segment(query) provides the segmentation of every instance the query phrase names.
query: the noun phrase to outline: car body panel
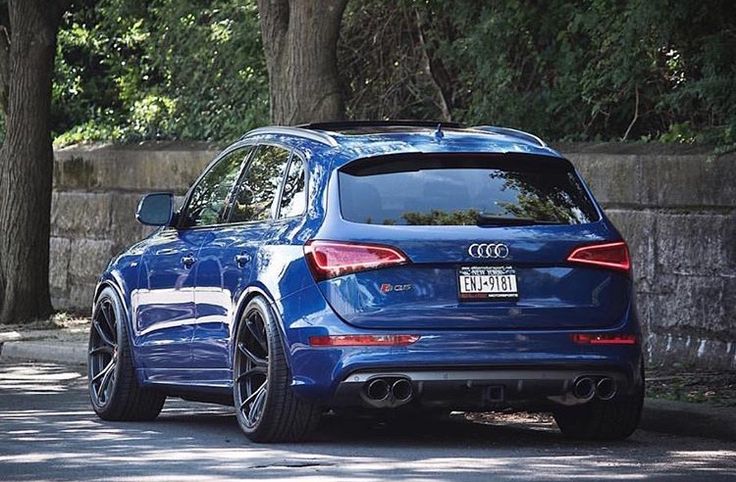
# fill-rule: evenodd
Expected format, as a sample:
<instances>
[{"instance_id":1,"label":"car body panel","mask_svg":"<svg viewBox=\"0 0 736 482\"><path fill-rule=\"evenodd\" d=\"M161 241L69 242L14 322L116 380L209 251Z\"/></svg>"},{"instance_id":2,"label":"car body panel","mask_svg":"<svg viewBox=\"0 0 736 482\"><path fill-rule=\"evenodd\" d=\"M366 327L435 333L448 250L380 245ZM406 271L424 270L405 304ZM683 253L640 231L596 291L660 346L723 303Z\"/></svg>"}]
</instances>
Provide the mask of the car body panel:
<instances>
[{"instance_id":1,"label":"car body panel","mask_svg":"<svg viewBox=\"0 0 736 482\"><path fill-rule=\"evenodd\" d=\"M191 345L193 368L219 370L222 379L229 380L227 372L231 364L229 347L233 326L235 304L243 290L252 284L254 271L254 260L258 255L259 242L271 226L267 223L251 223L211 229L199 251L195 293L196 317Z\"/></svg>"},{"instance_id":2,"label":"car body panel","mask_svg":"<svg viewBox=\"0 0 736 482\"><path fill-rule=\"evenodd\" d=\"M196 275L198 268L197 263L187 267L182 261L186 256L195 259L203 240L203 233L166 229L159 231L149 238L142 256L137 287L131 295L133 318L133 332L138 348L138 354L148 367L172 368L186 368L191 366L191 342L196 320L194 290Z\"/></svg>"}]
</instances>

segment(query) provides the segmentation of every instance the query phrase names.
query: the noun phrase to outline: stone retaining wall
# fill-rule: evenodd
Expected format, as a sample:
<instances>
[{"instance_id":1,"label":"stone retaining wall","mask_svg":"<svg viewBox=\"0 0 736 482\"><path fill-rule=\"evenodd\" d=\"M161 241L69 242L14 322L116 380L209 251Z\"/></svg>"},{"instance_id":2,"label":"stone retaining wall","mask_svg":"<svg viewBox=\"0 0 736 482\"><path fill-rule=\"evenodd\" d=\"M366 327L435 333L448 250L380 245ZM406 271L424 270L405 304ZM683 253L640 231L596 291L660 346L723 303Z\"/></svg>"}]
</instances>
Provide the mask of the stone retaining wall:
<instances>
[{"instance_id":1,"label":"stone retaining wall","mask_svg":"<svg viewBox=\"0 0 736 482\"><path fill-rule=\"evenodd\" d=\"M134 215L137 204L144 193L154 191L172 191L182 195L207 163L216 155L218 151L205 144L191 144L181 147L176 144L152 144L142 146L98 146L66 148L55 151L54 187L51 216L51 256L50 277L52 301L56 309L89 310L96 279L111 257L148 233L151 229L136 222Z\"/></svg>"},{"instance_id":2,"label":"stone retaining wall","mask_svg":"<svg viewBox=\"0 0 736 482\"><path fill-rule=\"evenodd\" d=\"M732 156L714 157L706 152L646 146L647 152L632 150L631 146L607 145L569 145L560 147L580 171L609 216L628 240L633 256L639 310L647 335L647 345L650 361L666 363L671 362L717 367L736 367L736 233L736 158ZM53 301L58 309L89 309L95 279L110 257L146 234L149 230L134 221L134 211L141 194L152 191L173 191L181 195L218 151L207 144L154 144L140 146L76 147L57 150L51 228L51 282Z\"/></svg>"},{"instance_id":3,"label":"stone retaining wall","mask_svg":"<svg viewBox=\"0 0 736 482\"><path fill-rule=\"evenodd\" d=\"M650 360L665 363L678 363L717 367L736 367L736 265L736 158L732 156L715 157L708 154L608 154L585 152L566 152L567 156L577 167L608 214L627 240L632 251L639 312L647 334Z\"/></svg>"}]
</instances>

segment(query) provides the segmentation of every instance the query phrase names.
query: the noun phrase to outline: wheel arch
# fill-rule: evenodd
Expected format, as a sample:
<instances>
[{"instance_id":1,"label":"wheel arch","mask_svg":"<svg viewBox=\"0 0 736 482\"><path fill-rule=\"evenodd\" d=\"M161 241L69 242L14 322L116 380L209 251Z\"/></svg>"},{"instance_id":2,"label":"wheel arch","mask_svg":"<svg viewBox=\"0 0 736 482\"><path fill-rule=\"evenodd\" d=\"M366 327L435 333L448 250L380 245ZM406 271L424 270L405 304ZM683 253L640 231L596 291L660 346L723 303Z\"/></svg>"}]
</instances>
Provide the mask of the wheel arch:
<instances>
[{"instance_id":1,"label":"wheel arch","mask_svg":"<svg viewBox=\"0 0 736 482\"><path fill-rule=\"evenodd\" d=\"M287 365L291 371L291 358L286 339L285 329L282 317L277 308L276 302L269 292L265 287L257 285L251 285L242 292L239 298L234 311L231 337L229 358L231 365L234 354L236 335L240 325L242 315L245 309L252 299L258 297L262 297L271 310L274 317L281 336L282 348L284 352Z\"/></svg>"},{"instance_id":2,"label":"wheel arch","mask_svg":"<svg viewBox=\"0 0 736 482\"><path fill-rule=\"evenodd\" d=\"M112 289L118 297L123 310L123 313L125 318L124 323L132 346L135 346L135 340L131 322L132 318L129 305L126 301L125 293L118 282L111 274L110 277L103 278L98 283L95 288L92 304L92 317L94 313L95 306L100 295L107 288ZM134 355L134 364L137 361Z\"/></svg>"}]
</instances>

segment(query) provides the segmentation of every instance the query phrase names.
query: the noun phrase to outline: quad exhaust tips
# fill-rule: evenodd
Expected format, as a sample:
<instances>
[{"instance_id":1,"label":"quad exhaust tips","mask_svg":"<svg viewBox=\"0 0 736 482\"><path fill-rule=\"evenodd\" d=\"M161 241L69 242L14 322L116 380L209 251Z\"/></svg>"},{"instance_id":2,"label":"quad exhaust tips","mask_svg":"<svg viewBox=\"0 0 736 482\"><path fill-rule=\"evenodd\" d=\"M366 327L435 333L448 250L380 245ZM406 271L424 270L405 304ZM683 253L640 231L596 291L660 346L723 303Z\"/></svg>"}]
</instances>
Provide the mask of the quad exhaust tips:
<instances>
[{"instance_id":1,"label":"quad exhaust tips","mask_svg":"<svg viewBox=\"0 0 736 482\"><path fill-rule=\"evenodd\" d=\"M574 384L572 392L575 397L583 401L588 401L597 395L597 398L604 401L613 399L617 392L617 386L615 380L610 377L603 377L596 381L594 378L585 376L577 379Z\"/></svg>"},{"instance_id":2,"label":"quad exhaust tips","mask_svg":"<svg viewBox=\"0 0 736 482\"><path fill-rule=\"evenodd\" d=\"M375 407L395 407L409 402L413 397L413 388L410 380L406 378L382 378L373 379L367 382L364 388L364 399L371 405Z\"/></svg>"}]
</instances>

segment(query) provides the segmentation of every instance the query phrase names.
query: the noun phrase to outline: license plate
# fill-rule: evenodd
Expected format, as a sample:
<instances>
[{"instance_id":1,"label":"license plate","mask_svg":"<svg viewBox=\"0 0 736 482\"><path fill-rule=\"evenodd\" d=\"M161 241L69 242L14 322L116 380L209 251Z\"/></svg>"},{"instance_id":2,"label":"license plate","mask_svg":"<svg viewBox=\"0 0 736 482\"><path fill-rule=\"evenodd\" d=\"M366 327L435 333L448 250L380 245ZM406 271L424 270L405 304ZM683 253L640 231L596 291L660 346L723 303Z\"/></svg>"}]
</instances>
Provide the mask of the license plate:
<instances>
[{"instance_id":1,"label":"license plate","mask_svg":"<svg viewBox=\"0 0 736 482\"><path fill-rule=\"evenodd\" d=\"M468 266L459 268L458 275L459 299L465 301L513 300L518 298L518 292L516 275L512 266Z\"/></svg>"}]
</instances>

